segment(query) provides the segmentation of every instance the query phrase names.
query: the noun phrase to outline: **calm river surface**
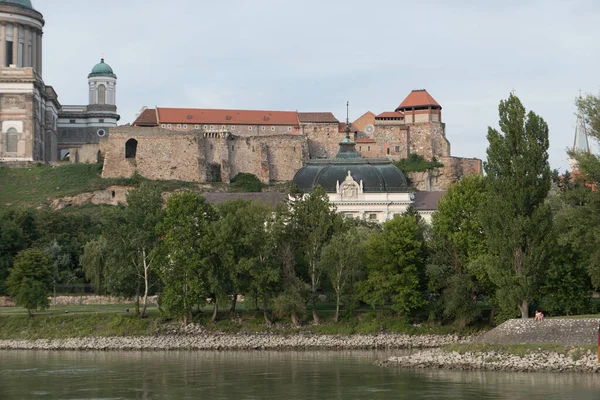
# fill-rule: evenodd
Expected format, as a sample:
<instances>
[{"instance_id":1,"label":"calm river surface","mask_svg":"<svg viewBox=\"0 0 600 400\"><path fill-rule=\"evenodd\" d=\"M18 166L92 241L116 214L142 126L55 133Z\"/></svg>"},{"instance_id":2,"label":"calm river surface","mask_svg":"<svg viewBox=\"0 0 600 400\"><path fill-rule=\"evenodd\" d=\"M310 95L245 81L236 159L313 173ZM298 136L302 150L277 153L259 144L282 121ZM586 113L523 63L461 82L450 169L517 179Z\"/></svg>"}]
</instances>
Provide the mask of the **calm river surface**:
<instances>
[{"instance_id":1,"label":"calm river surface","mask_svg":"<svg viewBox=\"0 0 600 400\"><path fill-rule=\"evenodd\" d=\"M376 367L371 364L374 360L401 353L399 351L377 352L364 351L314 352L54 352L0 351L0 399L201 399L383 399L545 399L574 399L583 400L600 399L600 375L571 374L463 372L432 370L409 371Z\"/></svg>"}]
</instances>

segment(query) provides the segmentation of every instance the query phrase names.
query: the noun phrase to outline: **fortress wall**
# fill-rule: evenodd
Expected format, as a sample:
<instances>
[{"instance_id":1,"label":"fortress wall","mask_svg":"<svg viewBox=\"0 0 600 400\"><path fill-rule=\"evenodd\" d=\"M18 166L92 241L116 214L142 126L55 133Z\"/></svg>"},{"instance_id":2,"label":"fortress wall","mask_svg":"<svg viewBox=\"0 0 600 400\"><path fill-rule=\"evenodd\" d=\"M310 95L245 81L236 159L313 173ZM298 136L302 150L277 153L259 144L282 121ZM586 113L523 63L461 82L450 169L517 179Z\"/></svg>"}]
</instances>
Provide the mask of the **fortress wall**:
<instances>
[{"instance_id":1,"label":"fortress wall","mask_svg":"<svg viewBox=\"0 0 600 400\"><path fill-rule=\"evenodd\" d=\"M322 158L332 158L337 154L339 147L339 143L345 136L345 132L339 132L339 123L302 123L302 133L307 136L309 154L311 159Z\"/></svg>"},{"instance_id":2,"label":"fortress wall","mask_svg":"<svg viewBox=\"0 0 600 400\"><path fill-rule=\"evenodd\" d=\"M176 133L160 128L118 128L111 131L110 137L106 140L101 141L101 150L105 157L102 178L131 177L135 171L148 179L165 180L202 181L199 175L198 150L197 136L193 134ZM138 140L136 158L125 158L125 152L126 142L130 139Z\"/></svg>"}]
</instances>

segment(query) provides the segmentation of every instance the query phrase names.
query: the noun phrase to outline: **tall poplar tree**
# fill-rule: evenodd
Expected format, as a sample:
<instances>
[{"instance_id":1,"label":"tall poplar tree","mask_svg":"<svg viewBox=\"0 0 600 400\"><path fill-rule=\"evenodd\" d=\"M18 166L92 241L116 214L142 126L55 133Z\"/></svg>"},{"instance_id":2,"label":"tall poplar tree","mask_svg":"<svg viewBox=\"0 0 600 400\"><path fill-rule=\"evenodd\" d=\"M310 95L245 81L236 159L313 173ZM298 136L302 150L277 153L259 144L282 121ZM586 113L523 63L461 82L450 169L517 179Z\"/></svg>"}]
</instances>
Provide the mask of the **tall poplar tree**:
<instances>
[{"instance_id":1,"label":"tall poplar tree","mask_svg":"<svg viewBox=\"0 0 600 400\"><path fill-rule=\"evenodd\" d=\"M489 143L487 158L484 167L489 182L486 207L483 212L483 222L487 237L490 254L487 260L488 274L493 283L497 286L496 301L504 318L510 316L519 309L523 319L529 316L529 302L537 297L541 279L548 262L548 237L551 231L552 223L550 207L545 203L551 184L551 173L548 160L548 126L542 118L533 112L527 112L517 96L511 95L499 104L499 124L501 132L490 127L487 136Z\"/></svg>"}]
</instances>

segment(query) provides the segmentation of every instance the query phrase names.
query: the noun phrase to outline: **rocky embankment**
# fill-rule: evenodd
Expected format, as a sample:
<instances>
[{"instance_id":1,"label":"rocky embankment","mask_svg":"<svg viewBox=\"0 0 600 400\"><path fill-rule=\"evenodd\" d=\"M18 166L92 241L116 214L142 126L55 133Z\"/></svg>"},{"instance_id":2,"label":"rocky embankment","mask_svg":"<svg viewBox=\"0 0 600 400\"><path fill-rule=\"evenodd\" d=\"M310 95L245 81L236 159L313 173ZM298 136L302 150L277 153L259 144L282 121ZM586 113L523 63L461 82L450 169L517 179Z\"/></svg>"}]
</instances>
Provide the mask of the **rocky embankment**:
<instances>
[{"instance_id":1,"label":"rocky embankment","mask_svg":"<svg viewBox=\"0 0 600 400\"><path fill-rule=\"evenodd\" d=\"M516 355L498 351L480 352L467 352L463 353L446 351L441 349L424 350L407 356L391 357L386 360L375 362L379 365L389 367L420 368L440 368L456 370L475 370L498 371L529 372L583 372L596 373L600 372L600 364L595 353L590 350L586 350L575 348L567 354L560 354L556 352L544 350L532 351L524 355Z\"/></svg>"},{"instance_id":2,"label":"rocky embankment","mask_svg":"<svg viewBox=\"0 0 600 400\"><path fill-rule=\"evenodd\" d=\"M0 340L0 350L89 350L93 351L118 350L281 350L383 349L388 348L432 348L455 343L464 343L468 340L457 335L421 335L415 336L389 333L373 335L326 335L302 333L286 335L267 333L224 334L199 332L183 333L179 333L146 337L98 337L63 339L50 340L46 339L34 340ZM185 331L190 332L190 328Z\"/></svg>"},{"instance_id":3,"label":"rocky embankment","mask_svg":"<svg viewBox=\"0 0 600 400\"><path fill-rule=\"evenodd\" d=\"M467 370L512 371L583 372L600 372L600 365L596 352L588 349L590 345L596 345L598 338L598 319L563 319L557 318L540 321L516 319L510 320L473 340L473 345L496 345L502 346L527 345L531 350L522 354L513 354L509 350L495 351L466 351L460 352L437 349L419 351L407 356L393 357L383 361L377 361L378 365L390 367L419 368L437 368ZM535 345L549 345L573 347L564 354L540 348L535 349ZM589 346L587 349L576 346Z\"/></svg>"}]
</instances>

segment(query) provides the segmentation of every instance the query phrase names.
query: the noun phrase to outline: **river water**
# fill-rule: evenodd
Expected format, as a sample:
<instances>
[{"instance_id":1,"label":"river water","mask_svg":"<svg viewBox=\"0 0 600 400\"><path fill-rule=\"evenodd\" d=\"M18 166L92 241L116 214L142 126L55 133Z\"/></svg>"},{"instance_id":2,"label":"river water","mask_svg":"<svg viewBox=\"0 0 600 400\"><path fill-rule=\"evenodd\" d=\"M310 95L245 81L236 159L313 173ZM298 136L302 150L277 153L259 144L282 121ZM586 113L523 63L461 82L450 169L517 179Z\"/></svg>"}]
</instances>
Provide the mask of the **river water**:
<instances>
[{"instance_id":1,"label":"river water","mask_svg":"<svg viewBox=\"0 0 600 400\"><path fill-rule=\"evenodd\" d=\"M489 399L533 400L564 399L593 400L600 399L600 375L586 374L506 373L384 369L371 364L374 360L385 358L392 354L399 355L400 351L376 352L368 351L248 352L67 352L0 351L0 400L51 399L282 399Z\"/></svg>"}]
</instances>

